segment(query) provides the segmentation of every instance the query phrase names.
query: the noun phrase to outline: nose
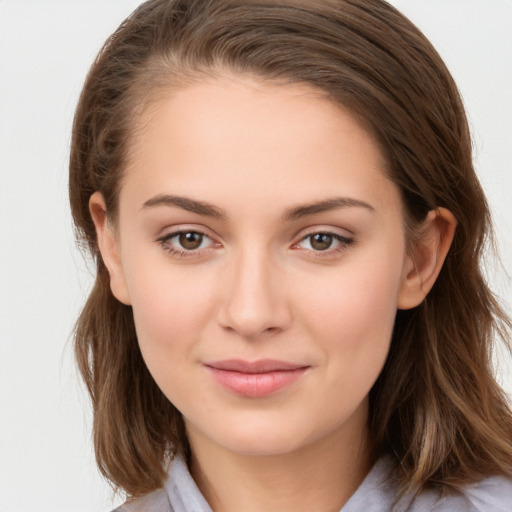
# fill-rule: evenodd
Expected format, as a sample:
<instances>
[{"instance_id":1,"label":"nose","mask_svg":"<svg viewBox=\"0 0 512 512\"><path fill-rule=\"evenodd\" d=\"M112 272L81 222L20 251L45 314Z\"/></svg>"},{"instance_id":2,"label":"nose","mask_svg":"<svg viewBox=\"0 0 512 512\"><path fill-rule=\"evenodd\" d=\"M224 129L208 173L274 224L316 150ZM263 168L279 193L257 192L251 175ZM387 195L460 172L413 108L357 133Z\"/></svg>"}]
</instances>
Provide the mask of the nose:
<instances>
[{"instance_id":1,"label":"nose","mask_svg":"<svg viewBox=\"0 0 512 512\"><path fill-rule=\"evenodd\" d=\"M226 281L227 285L224 289L223 298L219 312L219 322L222 327L235 332L240 336L249 340L255 340L267 335L285 330L291 322L291 313L287 298L282 272L278 267L264 251L259 252L252 250L235 257L236 261L231 261L228 269L229 275Z\"/></svg>"}]
</instances>

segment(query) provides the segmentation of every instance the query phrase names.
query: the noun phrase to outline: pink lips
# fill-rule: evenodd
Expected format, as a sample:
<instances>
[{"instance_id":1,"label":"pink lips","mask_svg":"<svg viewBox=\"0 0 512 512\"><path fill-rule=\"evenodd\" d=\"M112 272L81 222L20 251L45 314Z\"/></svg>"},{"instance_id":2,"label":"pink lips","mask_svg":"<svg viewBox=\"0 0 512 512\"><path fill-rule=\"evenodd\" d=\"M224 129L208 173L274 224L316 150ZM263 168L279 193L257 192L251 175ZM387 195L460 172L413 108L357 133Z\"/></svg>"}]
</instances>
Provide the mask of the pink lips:
<instances>
[{"instance_id":1,"label":"pink lips","mask_svg":"<svg viewBox=\"0 0 512 512\"><path fill-rule=\"evenodd\" d=\"M258 398L267 396L291 384L299 379L309 367L282 361L266 359L253 362L238 360L227 360L204 363L204 365L210 372L215 381L236 394L251 398Z\"/></svg>"}]
</instances>

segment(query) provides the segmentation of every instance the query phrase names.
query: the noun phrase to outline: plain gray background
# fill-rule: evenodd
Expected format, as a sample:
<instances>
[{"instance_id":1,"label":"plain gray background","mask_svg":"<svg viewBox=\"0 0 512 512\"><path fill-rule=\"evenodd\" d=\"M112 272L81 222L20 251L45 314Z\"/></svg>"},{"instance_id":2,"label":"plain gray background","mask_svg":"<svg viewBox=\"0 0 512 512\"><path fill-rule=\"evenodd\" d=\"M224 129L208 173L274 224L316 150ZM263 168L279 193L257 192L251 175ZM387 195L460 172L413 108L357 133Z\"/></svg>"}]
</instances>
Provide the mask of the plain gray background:
<instances>
[{"instance_id":1,"label":"plain gray background","mask_svg":"<svg viewBox=\"0 0 512 512\"><path fill-rule=\"evenodd\" d=\"M74 246L67 196L67 159L73 110L88 67L105 39L139 2L135 0L0 0L0 512L107 512L119 499L113 501L110 487L97 475L90 440L90 411L87 397L75 373L69 336L90 284L89 270ZM504 270L491 263L489 273L494 289L500 294L509 313L512 309L512 288L509 276L512 272L512 94L512 0L397 0L393 2L424 31L441 53L455 77L465 100L474 137L476 165L493 209ZM512 361L499 353L499 377L508 391L512 391Z\"/></svg>"}]
</instances>

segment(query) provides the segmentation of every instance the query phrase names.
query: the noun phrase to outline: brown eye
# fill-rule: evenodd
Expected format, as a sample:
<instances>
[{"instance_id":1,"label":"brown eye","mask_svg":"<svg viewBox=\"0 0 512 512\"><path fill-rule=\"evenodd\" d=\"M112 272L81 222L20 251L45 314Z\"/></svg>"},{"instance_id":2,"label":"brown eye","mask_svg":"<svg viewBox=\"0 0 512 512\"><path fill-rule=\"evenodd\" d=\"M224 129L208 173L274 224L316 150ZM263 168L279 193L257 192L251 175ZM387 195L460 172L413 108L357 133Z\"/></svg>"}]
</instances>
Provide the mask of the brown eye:
<instances>
[{"instance_id":1,"label":"brown eye","mask_svg":"<svg viewBox=\"0 0 512 512\"><path fill-rule=\"evenodd\" d=\"M334 238L333 235L325 233L317 233L310 236L310 242L312 249L319 251L323 251L328 249L331 247Z\"/></svg>"},{"instance_id":2,"label":"brown eye","mask_svg":"<svg viewBox=\"0 0 512 512\"><path fill-rule=\"evenodd\" d=\"M216 242L206 234L199 231L189 231L183 230L167 234L155 240L165 251L173 255L174 259L198 258L212 256L211 250L222 247L220 243Z\"/></svg>"},{"instance_id":3,"label":"brown eye","mask_svg":"<svg viewBox=\"0 0 512 512\"><path fill-rule=\"evenodd\" d=\"M196 232L184 232L179 234L178 240L180 245L186 250L194 250L198 249L201 245L203 241L204 236L200 233Z\"/></svg>"}]
</instances>

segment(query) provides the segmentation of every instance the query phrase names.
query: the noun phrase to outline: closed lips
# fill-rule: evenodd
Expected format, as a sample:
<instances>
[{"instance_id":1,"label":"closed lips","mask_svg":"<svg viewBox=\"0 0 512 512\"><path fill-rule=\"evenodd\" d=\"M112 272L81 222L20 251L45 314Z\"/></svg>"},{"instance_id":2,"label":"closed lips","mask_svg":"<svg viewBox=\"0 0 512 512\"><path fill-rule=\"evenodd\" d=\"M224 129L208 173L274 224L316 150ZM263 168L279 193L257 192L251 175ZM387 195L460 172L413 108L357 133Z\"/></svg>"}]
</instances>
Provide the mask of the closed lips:
<instances>
[{"instance_id":1,"label":"closed lips","mask_svg":"<svg viewBox=\"0 0 512 512\"><path fill-rule=\"evenodd\" d=\"M237 359L227 360L203 363L208 367L219 370L255 374L266 373L278 371L289 371L308 368L308 365L292 363L283 361L267 359L251 362Z\"/></svg>"},{"instance_id":2,"label":"closed lips","mask_svg":"<svg viewBox=\"0 0 512 512\"><path fill-rule=\"evenodd\" d=\"M222 361L204 363L215 381L231 393L246 398L262 398L273 394L299 380L310 366L274 360L261 360L253 362L238 360L226 360Z\"/></svg>"}]
</instances>

